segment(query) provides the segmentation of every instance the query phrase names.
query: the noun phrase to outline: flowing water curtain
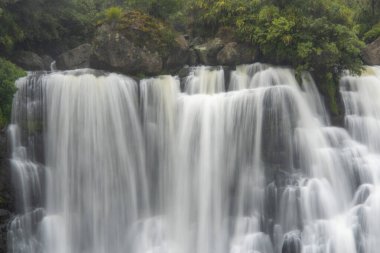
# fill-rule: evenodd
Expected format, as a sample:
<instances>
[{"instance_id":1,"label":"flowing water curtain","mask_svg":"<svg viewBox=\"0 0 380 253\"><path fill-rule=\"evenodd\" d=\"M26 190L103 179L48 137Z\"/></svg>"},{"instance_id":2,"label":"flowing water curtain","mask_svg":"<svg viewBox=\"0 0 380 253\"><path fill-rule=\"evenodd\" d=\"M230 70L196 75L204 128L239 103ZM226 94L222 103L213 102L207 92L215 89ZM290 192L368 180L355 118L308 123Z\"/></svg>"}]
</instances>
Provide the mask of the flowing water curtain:
<instances>
[{"instance_id":1,"label":"flowing water curtain","mask_svg":"<svg viewBox=\"0 0 380 253\"><path fill-rule=\"evenodd\" d=\"M12 171L12 181L15 186L15 196L17 200L16 207L17 215L9 225L8 242L8 247L11 252L33 252L41 248L39 235L35 233L36 229L44 214L42 207L45 195L44 190L44 181L45 169L42 164L43 160L43 128L42 124L43 110L43 78L39 75L35 75L19 79L16 84L19 91L15 96L13 107L12 123L8 129L8 134L11 141L11 151L12 153L10 162Z\"/></svg>"},{"instance_id":2,"label":"flowing water curtain","mask_svg":"<svg viewBox=\"0 0 380 253\"><path fill-rule=\"evenodd\" d=\"M186 93L191 94L212 94L226 91L225 89L224 71L222 67L213 67L202 66L198 67L191 67L189 75L186 79L185 85L185 89Z\"/></svg>"},{"instance_id":3,"label":"flowing water curtain","mask_svg":"<svg viewBox=\"0 0 380 253\"><path fill-rule=\"evenodd\" d=\"M11 126L16 179L29 209L22 209L10 226L11 252L107 252L161 252L202 253L215 252L246 253L250 252L271 253L309 252L374 253L378 247L377 239L380 235L377 219L378 207L379 156L372 139L359 138L360 123L348 127L354 139L342 128L328 126L328 117L311 76L303 73L301 86L297 82L293 70L256 63L252 65L239 66L231 75L231 81L226 88L223 68L193 67L181 93L178 77L165 76L142 80L138 86L133 80L120 75L99 73L87 70L35 75L22 79L13 110L15 124ZM355 87L366 80L350 79L341 85L348 117L376 118L376 103L371 100L371 89L376 91L377 85ZM34 131L30 123L34 118L40 120L44 121L40 130ZM22 182L22 178L34 178L29 175L36 175L34 180L36 188ZM375 128L369 127L365 129L367 136L376 136ZM35 201L35 195L42 195L45 203Z\"/></svg>"},{"instance_id":4,"label":"flowing water curtain","mask_svg":"<svg viewBox=\"0 0 380 253\"><path fill-rule=\"evenodd\" d=\"M44 121L47 126L45 138L46 180L46 202L45 209L46 215L40 223L34 224L36 233L45 251L56 250L60 252L89 250L93 252L103 252L111 249L117 253L129 246L128 227L141 217L149 216L150 211L144 160L144 146L138 113L137 94L137 84L132 80L119 75L97 76L92 74L70 73L49 74L43 78L44 107L46 111ZM20 104L24 95L20 89Z\"/></svg>"}]
</instances>

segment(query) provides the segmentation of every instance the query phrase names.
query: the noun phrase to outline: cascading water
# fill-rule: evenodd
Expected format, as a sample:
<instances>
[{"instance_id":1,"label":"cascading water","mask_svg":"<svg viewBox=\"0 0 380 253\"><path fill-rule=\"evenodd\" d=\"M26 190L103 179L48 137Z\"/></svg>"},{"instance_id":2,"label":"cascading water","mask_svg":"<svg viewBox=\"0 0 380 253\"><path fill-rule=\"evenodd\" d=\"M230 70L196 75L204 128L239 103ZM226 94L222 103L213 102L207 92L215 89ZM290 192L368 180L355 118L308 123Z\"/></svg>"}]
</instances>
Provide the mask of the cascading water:
<instances>
[{"instance_id":1,"label":"cascading water","mask_svg":"<svg viewBox=\"0 0 380 253\"><path fill-rule=\"evenodd\" d=\"M370 77L343 77L341 85L342 94L347 112L346 121L348 132L342 128L329 126L329 119L311 76L306 73L302 75L302 83L298 84L292 70L257 63L238 67L231 74L231 82L226 86L223 68L193 67L181 90L180 79L169 75L143 80L138 84L128 77L86 70L46 73L33 73L17 82L18 89L13 106L13 123L9 128L12 145L12 167L14 183L19 202L18 215L9 226L9 253L122 253L331 253L375 253L380 247L380 221L376 218L380 211L380 140L378 136L380 117L376 98L380 93L380 75L376 75L377 68L372 68Z\"/></svg>"}]
</instances>

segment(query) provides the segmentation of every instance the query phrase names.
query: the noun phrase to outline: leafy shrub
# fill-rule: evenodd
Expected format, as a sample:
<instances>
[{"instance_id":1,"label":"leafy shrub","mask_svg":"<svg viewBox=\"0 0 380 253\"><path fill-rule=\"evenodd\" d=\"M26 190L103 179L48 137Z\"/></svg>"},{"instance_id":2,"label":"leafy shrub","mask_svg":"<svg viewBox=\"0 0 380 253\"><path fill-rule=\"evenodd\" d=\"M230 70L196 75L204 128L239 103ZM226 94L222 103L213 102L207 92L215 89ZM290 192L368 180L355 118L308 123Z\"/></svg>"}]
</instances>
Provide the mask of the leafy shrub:
<instances>
[{"instance_id":1,"label":"leafy shrub","mask_svg":"<svg viewBox=\"0 0 380 253\"><path fill-rule=\"evenodd\" d=\"M368 43L373 41L379 37L380 37L380 23L378 23L375 25L368 31L364 34L363 39Z\"/></svg>"},{"instance_id":2,"label":"leafy shrub","mask_svg":"<svg viewBox=\"0 0 380 253\"><path fill-rule=\"evenodd\" d=\"M169 20L181 14L179 12L185 7L184 2L191 4L191 1L187 0L188 1L180 0L125 0L126 7L130 9L136 9L140 11L144 12L156 18L164 20Z\"/></svg>"},{"instance_id":3,"label":"leafy shrub","mask_svg":"<svg viewBox=\"0 0 380 253\"><path fill-rule=\"evenodd\" d=\"M12 105L12 101L13 95L16 90L15 84L15 80L27 74L24 71L16 66L10 62L0 57L0 128L3 128L10 120L11 111Z\"/></svg>"},{"instance_id":4,"label":"leafy shrub","mask_svg":"<svg viewBox=\"0 0 380 253\"><path fill-rule=\"evenodd\" d=\"M0 1L0 25L1 23L0 30L0 51L5 52L7 53L11 51L15 43L23 39L24 35L24 34L14 19L13 15L6 10L4 4L3 5Z\"/></svg>"},{"instance_id":5,"label":"leafy shrub","mask_svg":"<svg viewBox=\"0 0 380 253\"><path fill-rule=\"evenodd\" d=\"M311 1L299 0L286 1L282 0L196 0L192 12L195 17L193 26L202 28L204 34L214 35L220 27L231 27L237 35L237 39L259 49L259 60L276 64L293 66L299 73L306 70L311 72L319 85L320 91L327 97L329 106L333 114L339 114L336 100L338 92L337 81L345 69L355 74L362 72L362 63L360 56L360 52L364 44L357 36L357 28L354 22L354 13L343 0L315 0Z\"/></svg>"},{"instance_id":6,"label":"leafy shrub","mask_svg":"<svg viewBox=\"0 0 380 253\"><path fill-rule=\"evenodd\" d=\"M339 0L318 0L310 1L298 0L286 1L260 0L196 0L193 10L196 16L194 25L203 27L205 31L217 31L219 27L228 26L236 30L239 39L259 48L263 61L280 64L290 65L299 70L308 70L323 75L332 72L334 76L339 76L343 70L349 70L354 73L360 72L362 64L360 58L360 51L364 44L358 37L354 28L354 12Z\"/></svg>"},{"instance_id":7,"label":"leafy shrub","mask_svg":"<svg viewBox=\"0 0 380 253\"><path fill-rule=\"evenodd\" d=\"M112 24L113 24L120 21L123 15L123 10L121 7L117 7L113 6L115 7L111 7L105 10L105 15L104 22L106 22Z\"/></svg>"}]
</instances>

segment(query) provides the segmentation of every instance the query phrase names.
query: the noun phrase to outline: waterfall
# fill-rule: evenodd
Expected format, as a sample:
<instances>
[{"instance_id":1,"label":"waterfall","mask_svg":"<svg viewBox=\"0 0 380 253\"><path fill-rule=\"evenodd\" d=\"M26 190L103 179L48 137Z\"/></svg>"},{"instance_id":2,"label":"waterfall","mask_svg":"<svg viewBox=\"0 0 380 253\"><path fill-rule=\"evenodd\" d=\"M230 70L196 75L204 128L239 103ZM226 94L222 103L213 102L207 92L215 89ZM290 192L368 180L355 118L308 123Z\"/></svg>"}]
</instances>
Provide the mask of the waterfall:
<instances>
[{"instance_id":1,"label":"waterfall","mask_svg":"<svg viewBox=\"0 0 380 253\"><path fill-rule=\"evenodd\" d=\"M372 67L362 77L344 76L341 81L341 90L346 112L346 129L331 126L323 101L310 74L302 72L299 83L292 69L257 63L239 66L230 73L230 81L226 80L223 67L191 67L189 76L183 79L173 76L164 76L136 81L126 76L87 69L59 72L32 73L16 82L18 89L13 102L12 123L8 130L12 147L12 175L17 197L17 215L9 225L8 240L9 253L123 253L375 253L380 246L380 220L376 219L380 212L380 123L380 105L377 99L380 95L380 68Z\"/></svg>"}]
</instances>

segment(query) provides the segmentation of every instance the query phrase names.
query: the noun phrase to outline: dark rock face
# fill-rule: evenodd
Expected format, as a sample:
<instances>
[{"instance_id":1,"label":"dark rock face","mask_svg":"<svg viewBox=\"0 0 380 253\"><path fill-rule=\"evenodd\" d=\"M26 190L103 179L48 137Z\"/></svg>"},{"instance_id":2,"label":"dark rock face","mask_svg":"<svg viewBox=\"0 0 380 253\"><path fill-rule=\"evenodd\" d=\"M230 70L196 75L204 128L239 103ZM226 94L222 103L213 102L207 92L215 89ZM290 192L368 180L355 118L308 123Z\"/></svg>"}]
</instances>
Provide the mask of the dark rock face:
<instances>
[{"instance_id":1,"label":"dark rock face","mask_svg":"<svg viewBox=\"0 0 380 253\"><path fill-rule=\"evenodd\" d=\"M255 57L255 50L245 45L236 43L237 42L231 42L226 44L223 48L217 55L217 60L218 64L222 65L226 65L230 66L247 63L251 63L254 61Z\"/></svg>"},{"instance_id":2,"label":"dark rock face","mask_svg":"<svg viewBox=\"0 0 380 253\"><path fill-rule=\"evenodd\" d=\"M284 241L282 249L282 253L298 253L302 252L302 248L300 232L298 231L292 231L285 234L284 239Z\"/></svg>"},{"instance_id":3,"label":"dark rock face","mask_svg":"<svg viewBox=\"0 0 380 253\"><path fill-rule=\"evenodd\" d=\"M49 70L51 69L51 65L54 60L51 56L47 55L42 55L41 57L43 62L44 68L44 70Z\"/></svg>"},{"instance_id":4,"label":"dark rock face","mask_svg":"<svg viewBox=\"0 0 380 253\"><path fill-rule=\"evenodd\" d=\"M56 63L57 68L61 70L73 69L84 68L89 67L89 60L92 52L92 48L91 44L83 44L62 54L58 56ZM50 64L49 67L50 69Z\"/></svg>"},{"instance_id":5,"label":"dark rock face","mask_svg":"<svg viewBox=\"0 0 380 253\"><path fill-rule=\"evenodd\" d=\"M24 69L27 70L33 71L34 70L44 70L45 68L43 59L40 56L33 52L27 51L17 51L12 58L14 63Z\"/></svg>"},{"instance_id":6,"label":"dark rock face","mask_svg":"<svg viewBox=\"0 0 380 253\"><path fill-rule=\"evenodd\" d=\"M188 63L190 64L192 63L196 64L196 56L194 60L193 50L190 50L189 45L187 41L183 35L180 35L175 39L176 45L174 49L173 49L166 62L166 68L171 72L175 72Z\"/></svg>"},{"instance_id":7,"label":"dark rock face","mask_svg":"<svg viewBox=\"0 0 380 253\"><path fill-rule=\"evenodd\" d=\"M214 66L212 65L232 66L254 62L256 54L256 49L245 44L232 41L232 35L224 35L223 39L217 37L202 44L197 44L193 46L197 56L199 64L208 65Z\"/></svg>"},{"instance_id":8,"label":"dark rock face","mask_svg":"<svg viewBox=\"0 0 380 253\"><path fill-rule=\"evenodd\" d=\"M142 45L137 45L118 32L112 30L110 26L103 25L98 31L93 44L93 51L90 62L90 66L94 68L99 68L111 71L115 71L130 74L147 73L145 74L155 75L160 73L163 67L162 59L158 52L152 52Z\"/></svg>"},{"instance_id":9,"label":"dark rock face","mask_svg":"<svg viewBox=\"0 0 380 253\"><path fill-rule=\"evenodd\" d=\"M374 41L366 46L363 50L362 53L362 57L365 64L370 65L380 65L380 37Z\"/></svg>"},{"instance_id":10,"label":"dark rock face","mask_svg":"<svg viewBox=\"0 0 380 253\"><path fill-rule=\"evenodd\" d=\"M200 63L206 65L217 65L217 55L219 52L224 46L223 41L219 38L215 38L203 44L195 46L194 48L197 54Z\"/></svg>"},{"instance_id":11,"label":"dark rock face","mask_svg":"<svg viewBox=\"0 0 380 253\"><path fill-rule=\"evenodd\" d=\"M6 137L5 129L0 131L0 252L7 252L7 226L10 221L12 217L12 213L14 213L14 204L13 206L14 201L11 183L11 177L9 159L9 151L7 137Z\"/></svg>"}]
</instances>

